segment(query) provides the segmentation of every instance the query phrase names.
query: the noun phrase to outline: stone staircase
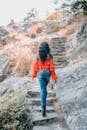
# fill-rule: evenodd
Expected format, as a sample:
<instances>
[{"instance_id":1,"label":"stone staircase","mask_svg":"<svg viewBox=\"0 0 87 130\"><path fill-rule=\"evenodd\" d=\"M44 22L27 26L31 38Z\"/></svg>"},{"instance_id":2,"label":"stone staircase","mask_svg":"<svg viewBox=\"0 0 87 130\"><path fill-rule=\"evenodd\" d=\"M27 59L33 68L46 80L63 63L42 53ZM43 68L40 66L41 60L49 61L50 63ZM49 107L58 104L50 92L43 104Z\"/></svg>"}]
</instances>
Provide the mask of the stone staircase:
<instances>
[{"instance_id":1,"label":"stone staircase","mask_svg":"<svg viewBox=\"0 0 87 130\"><path fill-rule=\"evenodd\" d=\"M69 57L66 56L67 47L66 46L67 39L64 37L53 37L51 40L50 46L52 54L53 54L54 62L56 68L62 68L66 66L69 62L68 59Z\"/></svg>"},{"instance_id":2,"label":"stone staircase","mask_svg":"<svg viewBox=\"0 0 87 130\"><path fill-rule=\"evenodd\" d=\"M33 128L31 129L36 130L68 130L68 128L64 119L63 115L59 114L56 112L55 111L54 107L54 103L57 102L56 96L54 91L52 91L49 87L48 90L47 105L46 111L47 109L47 113L46 117L42 117L41 109L40 100L40 92L38 82L35 86L35 82L32 86L34 87L30 88L32 89L28 91L27 96L28 98L29 96L30 105L31 103L32 109L31 113Z\"/></svg>"}]
</instances>

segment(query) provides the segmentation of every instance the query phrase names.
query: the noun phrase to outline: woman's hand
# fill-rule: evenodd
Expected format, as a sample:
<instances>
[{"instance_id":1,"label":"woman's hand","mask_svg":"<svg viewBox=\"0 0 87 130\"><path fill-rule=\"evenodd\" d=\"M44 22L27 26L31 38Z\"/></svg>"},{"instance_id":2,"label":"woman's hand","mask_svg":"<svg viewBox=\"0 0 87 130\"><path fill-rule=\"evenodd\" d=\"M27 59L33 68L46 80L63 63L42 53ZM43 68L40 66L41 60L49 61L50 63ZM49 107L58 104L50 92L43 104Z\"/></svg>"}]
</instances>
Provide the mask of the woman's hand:
<instances>
[{"instance_id":1,"label":"woman's hand","mask_svg":"<svg viewBox=\"0 0 87 130\"><path fill-rule=\"evenodd\" d=\"M57 83L57 80L55 80L55 83Z\"/></svg>"},{"instance_id":2,"label":"woman's hand","mask_svg":"<svg viewBox=\"0 0 87 130\"><path fill-rule=\"evenodd\" d=\"M52 84L53 82L53 84L57 83L57 80L53 80Z\"/></svg>"}]
</instances>

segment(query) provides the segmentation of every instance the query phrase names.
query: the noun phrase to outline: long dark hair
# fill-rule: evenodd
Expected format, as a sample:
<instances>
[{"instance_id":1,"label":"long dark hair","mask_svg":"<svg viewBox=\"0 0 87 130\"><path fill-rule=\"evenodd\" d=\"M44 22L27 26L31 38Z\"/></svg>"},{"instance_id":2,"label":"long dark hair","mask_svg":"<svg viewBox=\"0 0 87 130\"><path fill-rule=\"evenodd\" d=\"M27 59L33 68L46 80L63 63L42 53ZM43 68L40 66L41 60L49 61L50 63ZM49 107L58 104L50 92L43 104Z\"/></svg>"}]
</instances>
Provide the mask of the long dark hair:
<instances>
[{"instance_id":1,"label":"long dark hair","mask_svg":"<svg viewBox=\"0 0 87 130\"><path fill-rule=\"evenodd\" d=\"M51 59L50 49L49 46L47 42L42 42L39 47L38 53L39 55L39 59L43 62L47 60L47 59L48 53Z\"/></svg>"}]
</instances>

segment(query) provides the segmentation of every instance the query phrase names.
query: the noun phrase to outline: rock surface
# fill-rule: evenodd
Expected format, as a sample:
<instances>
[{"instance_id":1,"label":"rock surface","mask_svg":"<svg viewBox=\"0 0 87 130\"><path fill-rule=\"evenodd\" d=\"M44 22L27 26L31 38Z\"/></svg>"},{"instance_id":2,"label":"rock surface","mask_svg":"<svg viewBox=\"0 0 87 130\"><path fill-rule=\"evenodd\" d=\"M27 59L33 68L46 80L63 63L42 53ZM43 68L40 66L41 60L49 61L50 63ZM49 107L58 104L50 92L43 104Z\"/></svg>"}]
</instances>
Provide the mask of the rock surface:
<instances>
[{"instance_id":1,"label":"rock surface","mask_svg":"<svg viewBox=\"0 0 87 130\"><path fill-rule=\"evenodd\" d=\"M6 90L10 89L11 90L15 91L16 92L27 93L28 90L31 86L31 81L28 76L20 77L18 77L14 76L16 77L12 76L6 79L2 82L0 84L0 95L4 94L2 93L6 94L7 93L3 93L6 91L7 92Z\"/></svg>"},{"instance_id":2,"label":"rock surface","mask_svg":"<svg viewBox=\"0 0 87 130\"><path fill-rule=\"evenodd\" d=\"M7 74L10 72L9 65L9 60L10 60L8 56L4 55L0 55L0 82L4 80L5 79Z\"/></svg>"},{"instance_id":3,"label":"rock surface","mask_svg":"<svg viewBox=\"0 0 87 130\"><path fill-rule=\"evenodd\" d=\"M59 80L57 85L55 86L57 90L57 96L61 104L62 108L63 111L67 122L69 127L70 127L71 130L87 130L87 61L86 63L82 63L82 64L71 67L67 67L61 70L58 70L59 76Z\"/></svg>"},{"instance_id":4,"label":"rock surface","mask_svg":"<svg viewBox=\"0 0 87 130\"><path fill-rule=\"evenodd\" d=\"M83 23L79 25L76 31L73 36L71 43L72 50L71 53L70 60L74 60L79 58L80 57L84 58L87 54L87 24L86 20L83 22L81 22Z\"/></svg>"}]
</instances>

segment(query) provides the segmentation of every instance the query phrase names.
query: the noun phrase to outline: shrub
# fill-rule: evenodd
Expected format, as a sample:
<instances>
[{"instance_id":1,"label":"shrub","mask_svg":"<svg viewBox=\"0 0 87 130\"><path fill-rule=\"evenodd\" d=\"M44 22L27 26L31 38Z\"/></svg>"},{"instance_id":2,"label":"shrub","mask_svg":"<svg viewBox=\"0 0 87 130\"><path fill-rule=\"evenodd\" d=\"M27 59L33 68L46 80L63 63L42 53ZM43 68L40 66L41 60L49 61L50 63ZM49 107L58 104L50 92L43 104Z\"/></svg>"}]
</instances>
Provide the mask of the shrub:
<instances>
[{"instance_id":1,"label":"shrub","mask_svg":"<svg viewBox=\"0 0 87 130\"><path fill-rule=\"evenodd\" d=\"M27 116L27 112L31 111L30 110L29 106L28 101L23 94L19 93L11 92L13 93L9 94L9 96L3 98L2 101L1 103L0 101L0 130L6 130L4 129L9 130L25 130L25 129L30 127L31 123L31 121L30 120L32 119L27 120L29 119L28 118L29 114ZM28 104L28 108L27 106ZM28 120L28 124L27 123Z\"/></svg>"},{"instance_id":2,"label":"shrub","mask_svg":"<svg viewBox=\"0 0 87 130\"><path fill-rule=\"evenodd\" d=\"M52 23L50 26L50 27L52 31L52 32L56 32L65 27L62 25L57 24L59 23Z\"/></svg>"},{"instance_id":3,"label":"shrub","mask_svg":"<svg viewBox=\"0 0 87 130\"><path fill-rule=\"evenodd\" d=\"M72 4L72 8L71 8L74 13L79 14L81 10L81 13L82 11L83 15L87 15L87 1L85 0L81 0L77 1Z\"/></svg>"},{"instance_id":4,"label":"shrub","mask_svg":"<svg viewBox=\"0 0 87 130\"><path fill-rule=\"evenodd\" d=\"M16 75L25 75L29 73L31 68L31 66L35 56L34 55L36 54L33 53L34 49L31 45L31 47L26 47L28 46L24 47L21 47L16 50L16 54L14 62L15 62L14 65L13 69L13 73Z\"/></svg>"}]
</instances>

